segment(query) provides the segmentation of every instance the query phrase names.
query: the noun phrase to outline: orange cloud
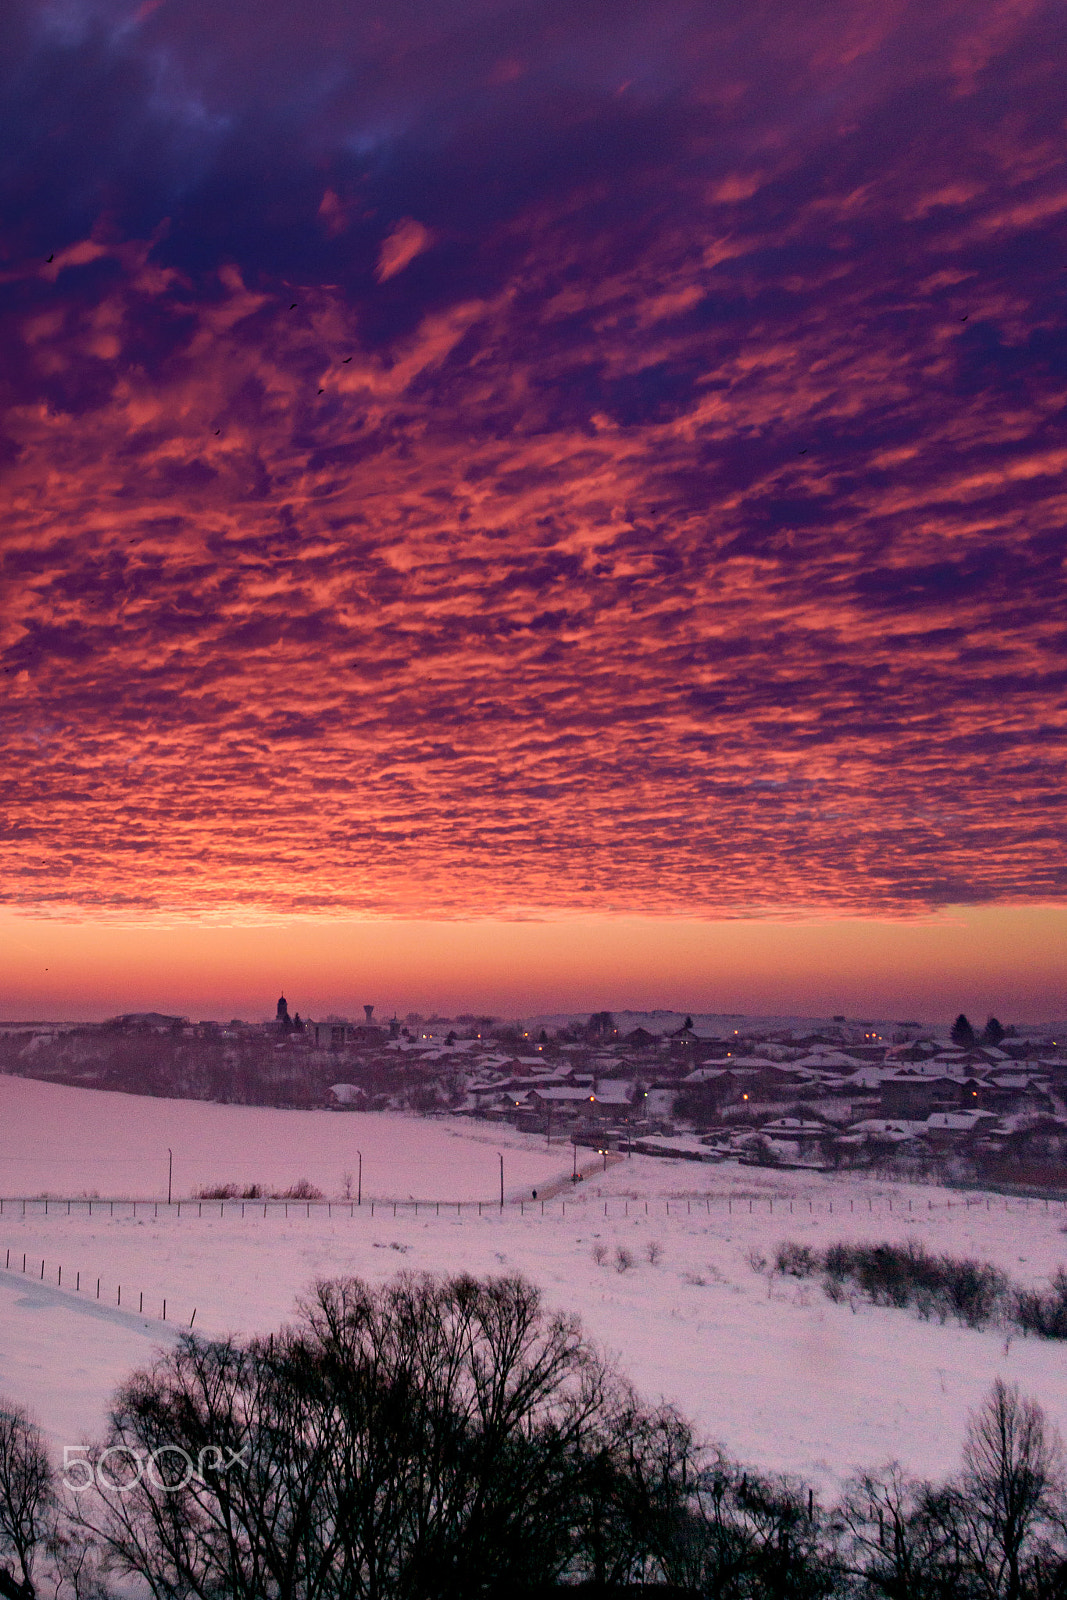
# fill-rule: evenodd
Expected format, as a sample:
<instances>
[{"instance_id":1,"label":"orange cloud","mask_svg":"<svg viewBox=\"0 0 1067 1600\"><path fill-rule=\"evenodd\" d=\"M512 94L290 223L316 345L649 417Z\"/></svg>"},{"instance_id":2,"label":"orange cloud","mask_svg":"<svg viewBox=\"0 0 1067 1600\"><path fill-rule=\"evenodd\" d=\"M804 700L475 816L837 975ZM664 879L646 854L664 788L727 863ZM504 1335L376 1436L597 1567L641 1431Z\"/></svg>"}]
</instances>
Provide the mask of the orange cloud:
<instances>
[{"instance_id":1,"label":"orange cloud","mask_svg":"<svg viewBox=\"0 0 1067 1600\"><path fill-rule=\"evenodd\" d=\"M379 283L384 283L401 272L432 244L432 234L422 223L410 218L399 221L382 242L375 276Z\"/></svg>"}]
</instances>

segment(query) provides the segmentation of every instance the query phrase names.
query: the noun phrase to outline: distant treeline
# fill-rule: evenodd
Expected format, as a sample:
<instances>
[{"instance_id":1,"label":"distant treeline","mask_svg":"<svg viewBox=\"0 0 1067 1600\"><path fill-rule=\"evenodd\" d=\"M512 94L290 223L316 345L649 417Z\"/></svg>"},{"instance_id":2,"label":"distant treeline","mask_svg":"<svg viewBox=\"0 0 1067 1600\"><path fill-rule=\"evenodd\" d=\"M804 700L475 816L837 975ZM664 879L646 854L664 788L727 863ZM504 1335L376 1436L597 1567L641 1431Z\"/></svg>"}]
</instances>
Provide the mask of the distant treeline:
<instances>
[{"instance_id":1,"label":"distant treeline","mask_svg":"<svg viewBox=\"0 0 1067 1600\"><path fill-rule=\"evenodd\" d=\"M153 1368L131 1376L115 1397L107 1440L57 1476L33 1422L10 1405L0 1412L0 1596L103 1600L138 1579L157 1600L527 1600L555 1593L657 1593L700 1600L841 1597L869 1600L1048 1600L1067 1593L1067 1499L1061 1450L1038 1405L999 1381L968 1423L959 1473L943 1484L912 1480L896 1465L857 1476L830 1508L800 1481L747 1468L696 1440L692 1427L670 1406L647 1407L584 1336L574 1317L545 1312L536 1289L520 1278L404 1276L380 1288L353 1279L320 1283L293 1324L266 1338L210 1342L187 1336Z\"/></svg>"},{"instance_id":2,"label":"distant treeline","mask_svg":"<svg viewBox=\"0 0 1067 1600\"><path fill-rule=\"evenodd\" d=\"M99 1028L74 1029L51 1039L28 1041L21 1035L0 1035L0 1071L62 1084L144 1095L240 1104L308 1108L327 1103L329 1087L342 1075L357 1082L361 1105L370 1110L399 1106L427 1112L461 1101L462 1089L454 1074L440 1070L432 1081L405 1061L377 1050L366 1053L356 1061L307 1049L271 1029L228 1036Z\"/></svg>"}]
</instances>

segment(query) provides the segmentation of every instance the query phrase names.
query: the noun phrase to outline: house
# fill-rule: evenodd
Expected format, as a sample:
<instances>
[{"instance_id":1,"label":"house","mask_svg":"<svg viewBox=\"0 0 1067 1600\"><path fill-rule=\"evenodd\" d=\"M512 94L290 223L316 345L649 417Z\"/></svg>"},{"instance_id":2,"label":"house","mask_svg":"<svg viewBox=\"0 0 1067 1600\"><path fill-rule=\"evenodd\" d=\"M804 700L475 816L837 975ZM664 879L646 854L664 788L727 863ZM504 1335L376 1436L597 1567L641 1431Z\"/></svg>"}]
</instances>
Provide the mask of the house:
<instances>
[{"instance_id":1,"label":"house","mask_svg":"<svg viewBox=\"0 0 1067 1600\"><path fill-rule=\"evenodd\" d=\"M633 1108L631 1101L632 1085L625 1081L609 1081L594 1093L593 1088L577 1087L547 1088L540 1086L531 1087L526 1096L527 1104L541 1111L546 1119L556 1112L583 1120L603 1122L631 1116Z\"/></svg>"},{"instance_id":2,"label":"house","mask_svg":"<svg viewBox=\"0 0 1067 1600\"><path fill-rule=\"evenodd\" d=\"M997 1120L992 1113L979 1110L941 1111L932 1113L926 1120L926 1136L933 1147L940 1149L952 1148L980 1133L987 1134L997 1127Z\"/></svg>"},{"instance_id":3,"label":"house","mask_svg":"<svg viewBox=\"0 0 1067 1600\"><path fill-rule=\"evenodd\" d=\"M910 1074L902 1073L883 1079L880 1089L880 1108L882 1116L887 1118L920 1120L929 1116L931 1112L950 1110L959 1106L964 1098L963 1080L944 1075Z\"/></svg>"},{"instance_id":4,"label":"house","mask_svg":"<svg viewBox=\"0 0 1067 1600\"><path fill-rule=\"evenodd\" d=\"M809 1164L820 1161L823 1154L824 1143L833 1130L818 1122L794 1117L780 1117L764 1124L759 1131L762 1136L770 1141L785 1164Z\"/></svg>"}]
</instances>

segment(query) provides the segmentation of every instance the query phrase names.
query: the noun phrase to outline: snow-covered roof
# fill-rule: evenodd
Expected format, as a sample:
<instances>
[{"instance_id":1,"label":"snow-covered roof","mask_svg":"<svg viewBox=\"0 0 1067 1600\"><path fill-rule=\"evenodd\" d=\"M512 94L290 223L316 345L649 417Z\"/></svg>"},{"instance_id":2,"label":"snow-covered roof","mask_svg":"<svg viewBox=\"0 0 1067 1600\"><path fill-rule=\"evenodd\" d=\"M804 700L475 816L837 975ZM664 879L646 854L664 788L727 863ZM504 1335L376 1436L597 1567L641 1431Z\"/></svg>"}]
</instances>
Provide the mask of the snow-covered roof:
<instances>
[{"instance_id":1,"label":"snow-covered roof","mask_svg":"<svg viewBox=\"0 0 1067 1600\"><path fill-rule=\"evenodd\" d=\"M926 1130L926 1122L906 1119L870 1118L855 1123L850 1126L850 1135L867 1134L896 1141L915 1137Z\"/></svg>"},{"instance_id":2,"label":"snow-covered roof","mask_svg":"<svg viewBox=\"0 0 1067 1600\"><path fill-rule=\"evenodd\" d=\"M992 1112L975 1109L952 1112L934 1112L926 1120L926 1127L932 1130L966 1132L971 1130L982 1120L997 1120Z\"/></svg>"},{"instance_id":3,"label":"snow-covered roof","mask_svg":"<svg viewBox=\"0 0 1067 1600\"><path fill-rule=\"evenodd\" d=\"M339 1083L329 1087L329 1091L340 1104L352 1104L355 1100L364 1098L363 1091L356 1086L348 1083Z\"/></svg>"}]
</instances>

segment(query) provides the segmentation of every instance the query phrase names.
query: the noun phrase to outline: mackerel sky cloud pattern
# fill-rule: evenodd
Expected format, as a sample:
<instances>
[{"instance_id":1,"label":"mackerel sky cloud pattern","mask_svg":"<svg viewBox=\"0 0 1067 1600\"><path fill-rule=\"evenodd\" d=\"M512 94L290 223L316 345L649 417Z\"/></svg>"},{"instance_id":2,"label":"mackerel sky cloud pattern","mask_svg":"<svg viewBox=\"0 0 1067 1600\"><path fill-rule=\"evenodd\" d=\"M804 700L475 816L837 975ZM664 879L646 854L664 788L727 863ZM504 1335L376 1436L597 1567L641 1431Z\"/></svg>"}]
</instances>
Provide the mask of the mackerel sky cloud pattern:
<instances>
[{"instance_id":1,"label":"mackerel sky cloud pattern","mask_svg":"<svg viewBox=\"0 0 1067 1600\"><path fill-rule=\"evenodd\" d=\"M452 914L579 910L785 915L802 910L907 916L947 902L1061 902L1067 893L1063 806L1067 419L1067 21L1061 4L1027 0L728 3L332 3L308 13L276 1L16 4L0 24L0 557L3 575L0 812L4 901L38 911Z\"/></svg>"}]
</instances>

